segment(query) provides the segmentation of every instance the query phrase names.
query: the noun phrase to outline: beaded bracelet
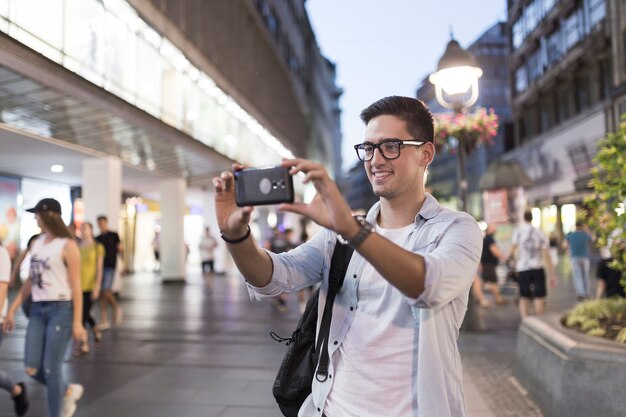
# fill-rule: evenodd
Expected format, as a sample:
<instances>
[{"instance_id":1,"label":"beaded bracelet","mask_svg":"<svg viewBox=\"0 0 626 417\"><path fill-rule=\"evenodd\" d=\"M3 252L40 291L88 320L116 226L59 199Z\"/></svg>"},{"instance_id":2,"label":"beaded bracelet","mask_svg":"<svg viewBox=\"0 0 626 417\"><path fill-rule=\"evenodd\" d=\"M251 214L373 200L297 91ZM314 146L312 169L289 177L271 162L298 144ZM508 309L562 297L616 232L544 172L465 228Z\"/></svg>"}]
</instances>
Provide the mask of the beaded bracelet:
<instances>
[{"instance_id":1,"label":"beaded bracelet","mask_svg":"<svg viewBox=\"0 0 626 417\"><path fill-rule=\"evenodd\" d=\"M236 239L231 239L233 240L226 238L220 231L220 235L222 239L226 242L230 244L236 244L242 242L248 238L250 236L251 232L249 225L247 227L247 231L243 237Z\"/></svg>"}]
</instances>

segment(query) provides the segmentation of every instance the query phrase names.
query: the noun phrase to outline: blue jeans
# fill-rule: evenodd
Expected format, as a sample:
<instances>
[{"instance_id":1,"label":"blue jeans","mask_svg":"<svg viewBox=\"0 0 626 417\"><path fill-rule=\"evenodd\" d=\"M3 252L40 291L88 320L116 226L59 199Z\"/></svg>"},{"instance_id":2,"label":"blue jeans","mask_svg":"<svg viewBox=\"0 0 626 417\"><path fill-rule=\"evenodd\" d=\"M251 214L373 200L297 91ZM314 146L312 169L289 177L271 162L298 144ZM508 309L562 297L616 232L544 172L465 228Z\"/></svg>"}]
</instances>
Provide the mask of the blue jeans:
<instances>
[{"instance_id":1,"label":"blue jeans","mask_svg":"<svg viewBox=\"0 0 626 417\"><path fill-rule=\"evenodd\" d=\"M574 257L570 257L572 269L573 282L578 296L583 297L590 297L590 261L588 257Z\"/></svg>"},{"instance_id":2,"label":"blue jeans","mask_svg":"<svg viewBox=\"0 0 626 417\"><path fill-rule=\"evenodd\" d=\"M116 270L115 267L104 267L103 270L103 274L101 287L102 291L112 291L113 284Z\"/></svg>"},{"instance_id":3,"label":"blue jeans","mask_svg":"<svg viewBox=\"0 0 626 417\"><path fill-rule=\"evenodd\" d=\"M25 368L35 368L37 371L33 378L47 386L48 413L49 417L58 417L61 413L63 396L66 386L63 381L62 368L65 353L72 335L73 306L71 301L45 301L45 302L32 302L31 314L26 334L25 355Z\"/></svg>"}]
</instances>

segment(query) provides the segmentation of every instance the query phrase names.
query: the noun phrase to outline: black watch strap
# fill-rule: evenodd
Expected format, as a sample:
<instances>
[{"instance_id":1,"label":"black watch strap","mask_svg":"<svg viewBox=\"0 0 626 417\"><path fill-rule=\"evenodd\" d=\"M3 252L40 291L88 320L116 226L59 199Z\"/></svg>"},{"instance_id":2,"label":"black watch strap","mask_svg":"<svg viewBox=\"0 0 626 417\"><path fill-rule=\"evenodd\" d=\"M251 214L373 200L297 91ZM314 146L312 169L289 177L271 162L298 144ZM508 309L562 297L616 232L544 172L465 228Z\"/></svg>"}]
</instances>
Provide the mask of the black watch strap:
<instances>
[{"instance_id":1,"label":"black watch strap","mask_svg":"<svg viewBox=\"0 0 626 417\"><path fill-rule=\"evenodd\" d=\"M355 249L368 237L370 233L372 233L374 228L372 224L368 222L362 217L355 217L355 219L359 224L361 228L355 237L354 237L348 241L348 245L352 248Z\"/></svg>"}]
</instances>

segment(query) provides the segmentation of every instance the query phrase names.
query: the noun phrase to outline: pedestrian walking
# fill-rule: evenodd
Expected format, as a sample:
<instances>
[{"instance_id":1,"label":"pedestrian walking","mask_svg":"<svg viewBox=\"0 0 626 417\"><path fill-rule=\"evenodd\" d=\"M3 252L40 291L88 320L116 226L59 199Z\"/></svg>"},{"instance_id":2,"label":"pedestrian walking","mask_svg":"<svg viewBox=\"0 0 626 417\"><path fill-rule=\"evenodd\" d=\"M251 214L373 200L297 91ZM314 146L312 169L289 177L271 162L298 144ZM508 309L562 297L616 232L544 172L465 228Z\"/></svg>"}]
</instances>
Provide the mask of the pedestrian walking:
<instances>
[{"instance_id":1,"label":"pedestrian walking","mask_svg":"<svg viewBox=\"0 0 626 417\"><path fill-rule=\"evenodd\" d=\"M214 179L217 220L224 240L252 295L259 299L296 291L321 282L318 327L328 290L329 263L339 234L354 250L343 285L333 304L328 349L329 360L327 377L323 381L313 378L312 391L299 410L299 417L341 416L462 417L467 415L462 385L461 362L457 342L458 333L466 311L470 287L480 259L482 236L476 221L466 213L447 210L425 191L425 173L435 154L433 116L422 102L413 98L392 96L376 101L360 114L365 124L365 141L354 146L378 200L365 217L354 217L343 195L322 164L302 159L283 159L282 166L289 167L292 175L303 172L305 182L313 185L318 193L310 203L280 204L277 209L303 215L323 227L312 238L291 251L277 254L259 247L250 233L251 207L236 207L233 174L227 171Z\"/></svg>"},{"instance_id":2,"label":"pedestrian walking","mask_svg":"<svg viewBox=\"0 0 626 417\"><path fill-rule=\"evenodd\" d=\"M26 211L34 213L42 234L32 245L29 278L22 288L22 297L32 292L33 301L26 336L24 360L27 374L47 387L48 416L53 417L72 417L76 410L76 402L83 396L84 387L79 384L65 384L62 369L64 355L71 338L79 342L84 339L85 330L82 324L82 294L80 284L80 254L73 236L61 218L61 207L57 200L48 198L38 201L36 206ZM3 331L11 331L14 327L14 316L19 305L14 300L3 323Z\"/></svg>"},{"instance_id":3,"label":"pedestrian walking","mask_svg":"<svg viewBox=\"0 0 626 417\"><path fill-rule=\"evenodd\" d=\"M120 239L118 233L110 230L107 217L102 215L97 218L100 234L95 239L104 246L105 252L103 264L103 273L100 300L100 308L101 320L98 326L99 330L105 330L111 328L111 323L108 318L108 308L110 305L112 312L112 321L117 326L121 324L123 312L121 308L118 304L113 292L113 285L116 273L116 269L118 261L118 255L123 256L123 251Z\"/></svg>"},{"instance_id":4,"label":"pedestrian walking","mask_svg":"<svg viewBox=\"0 0 626 417\"><path fill-rule=\"evenodd\" d=\"M207 267L209 273L215 273L214 262L214 253L217 246L217 241L212 235L208 226L204 230L204 234L201 239L199 247L200 251L201 259L201 266L203 274L207 274Z\"/></svg>"},{"instance_id":5,"label":"pedestrian walking","mask_svg":"<svg viewBox=\"0 0 626 417\"><path fill-rule=\"evenodd\" d=\"M154 236L152 244L155 261L154 272L156 272L160 271L160 252L161 247L160 236L160 230L156 229L154 233Z\"/></svg>"},{"instance_id":6,"label":"pedestrian walking","mask_svg":"<svg viewBox=\"0 0 626 417\"><path fill-rule=\"evenodd\" d=\"M598 282L596 290L596 298L600 298L604 297L608 298L613 297L626 297L626 291L621 282L622 276L622 272L612 267L611 264L614 259L612 252L613 246L621 233L621 229L616 229L608 237L606 246L600 248L600 253L601 259L597 267L597 276ZM622 246L625 242L621 242Z\"/></svg>"},{"instance_id":7,"label":"pedestrian walking","mask_svg":"<svg viewBox=\"0 0 626 417\"><path fill-rule=\"evenodd\" d=\"M577 220L575 230L567 234L563 243L568 252L572 269L572 276L574 285L579 301L590 298L590 249L594 239L592 234L587 227L583 224L582 220Z\"/></svg>"},{"instance_id":8,"label":"pedestrian walking","mask_svg":"<svg viewBox=\"0 0 626 417\"><path fill-rule=\"evenodd\" d=\"M90 328L93 334L95 346L101 345L102 336L91 313L93 303L99 299L102 282L103 270L103 263L105 251L104 246L93 238L93 225L89 222L84 222L81 226L82 241L79 246L81 263L81 286L83 298L83 325ZM74 355L79 356L90 352L87 334L85 337L75 349Z\"/></svg>"},{"instance_id":9,"label":"pedestrian walking","mask_svg":"<svg viewBox=\"0 0 626 417\"><path fill-rule=\"evenodd\" d=\"M492 294L497 305L503 305L507 304L500 293L496 270L499 263L506 260L497 245L494 237L496 230L495 225L489 224L486 229L483 244L480 265L479 269L482 282L479 281L479 285L484 284ZM484 296L482 290L476 292L481 306L486 307L490 305L489 301Z\"/></svg>"},{"instance_id":10,"label":"pedestrian walking","mask_svg":"<svg viewBox=\"0 0 626 417\"><path fill-rule=\"evenodd\" d=\"M27 412L29 404L25 384L22 382L14 383L5 370L0 370L0 387L9 393L13 401L15 413L19 416L23 416ZM8 291L11 275L11 266L10 255L7 249L0 243L0 325L6 316L8 309ZM4 332L0 332L0 345L4 337Z\"/></svg>"},{"instance_id":11,"label":"pedestrian walking","mask_svg":"<svg viewBox=\"0 0 626 417\"><path fill-rule=\"evenodd\" d=\"M537 316L543 314L545 309L545 298L547 294L546 283L546 269L548 275L549 283L552 288L556 286L556 272L553 266L549 250L549 243L546 235L531 224L533 217L531 212L525 212L524 217L524 222L515 229L512 236L512 245L510 257L515 258L515 268L517 273L520 297L519 302L519 309L522 319L528 316L530 300L533 300L534 312Z\"/></svg>"}]
</instances>

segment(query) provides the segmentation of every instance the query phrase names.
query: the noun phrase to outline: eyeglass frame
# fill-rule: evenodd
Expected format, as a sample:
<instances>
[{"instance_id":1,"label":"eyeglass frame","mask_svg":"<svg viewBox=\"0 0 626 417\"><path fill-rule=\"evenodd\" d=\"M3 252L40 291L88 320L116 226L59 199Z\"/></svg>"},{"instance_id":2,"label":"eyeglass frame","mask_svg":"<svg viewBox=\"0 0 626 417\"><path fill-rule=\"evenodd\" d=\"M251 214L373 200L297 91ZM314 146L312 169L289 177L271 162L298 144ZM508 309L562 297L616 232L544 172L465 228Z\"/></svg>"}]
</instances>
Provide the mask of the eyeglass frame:
<instances>
[{"instance_id":1,"label":"eyeglass frame","mask_svg":"<svg viewBox=\"0 0 626 417\"><path fill-rule=\"evenodd\" d=\"M428 142L426 141L419 141L412 139L404 140L397 138L385 138L376 144L369 142L365 142L358 144L354 145L354 149L357 154L358 159L363 162L368 162L372 160L374 156L375 150L378 149L382 157L386 160L394 160L400 157L401 153L401 146L403 145L420 146ZM387 157L382 150L382 146L388 143L395 143L399 145L398 151L398 155L396 157L390 158ZM369 145L373 147L372 153L370 159L362 159L359 154L359 150L364 150L364 145Z\"/></svg>"}]
</instances>

